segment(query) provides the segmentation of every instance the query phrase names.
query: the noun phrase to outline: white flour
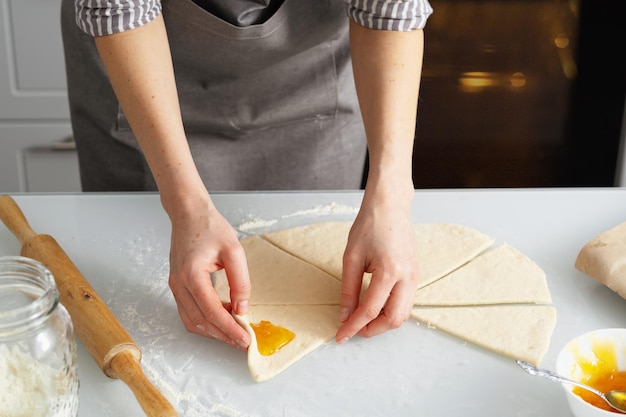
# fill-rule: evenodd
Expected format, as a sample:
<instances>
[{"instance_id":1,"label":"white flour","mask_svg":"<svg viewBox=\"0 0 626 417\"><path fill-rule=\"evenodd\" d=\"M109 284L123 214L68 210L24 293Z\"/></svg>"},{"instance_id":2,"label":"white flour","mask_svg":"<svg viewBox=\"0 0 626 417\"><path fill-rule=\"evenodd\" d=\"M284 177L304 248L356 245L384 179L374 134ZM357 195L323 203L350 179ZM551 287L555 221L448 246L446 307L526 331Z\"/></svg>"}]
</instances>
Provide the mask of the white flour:
<instances>
[{"instance_id":1,"label":"white flour","mask_svg":"<svg viewBox=\"0 0 626 417\"><path fill-rule=\"evenodd\" d=\"M209 364L222 362L224 369L240 369L241 359L245 370L245 357L208 357L197 338L190 336L184 330L176 309L176 305L168 285L169 265L168 257L169 241L163 239L156 230L146 230L141 234L133 236L120 250L129 260L127 267L119 276L126 278L110 281L111 286L107 301L123 324L135 338L143 352L142 366L146 375L171 403L182 417L247 417L265 414L261 409L252 413L241 410L238 403L244 402L229 391L238 391L238 386L224 387L235 378L228 374L202 373L206 369L214 369ZM337 215L357 215L359 208L340 205L333 202L327 205L320 205L286 214L273 219L249 218L234 227L239 233L257 233L266 228L306 217Z\"/></svg>"},{"instance_id":2,"label":"white flour","mask_svg":"<svg viewBox=\"0 0 626 417\"><path fill-rule=\"evenodd\" d=\"M240 224L235 228L239 231L245 232L250 230L268 227L273 225L279 221L275 219L271 220L257 219L251 219Z\"/></svg>"},{"instance_id":3,"label":"white flour","mask_svg":"<svg viewBox=\"0 0 626 417\"><path fill-rule=\"evenodd\" d=\"M358 214L359 209L358 207L354 207L342 205L339 205L334 202L327 205L318 205L306 210L300 210L283 216L280 218L288 218L300 216L315 215L345 214Z\"/></svg>"},{"instance_id":4,"label":"white flour","mask_svg":"<svg viewBox=\"0 0 626 417\"><path fill-rule=\"evenodd\" d=\"M350 206L340 205L332 201L330 204L324 205L317 205L308 209L299 210L294 212L283 215L275 219L267 219L257 218L248 220L241 223L235 227L236 230L242 232L248 232L273 226L281 220L292 219L292 218L312 216L343 215L354 215L358 214L359 208Z\"/></svg>"},{"instance_id":5,"label":"white flour","mask_svg":"<svg viewBox=\"0 0 626 417\"><path fill-rule=\"evenodd\" d=\"M157 230L147 230L140 234L133 236L120 250L129 260L128 267L120 274L120 278L110 281L113 285L110 293L106 294L107 303L116 313L119 320L131 334L142 350L141 365L147 377L168 400L182 417L246 417L227 405L216 388L211 389L215 377L198 375L188 379L197 357L201 357L201 351L176 348L183 343L180 338L188 336L177 313L176 305L168 285L169 266L168 253L169 241L161 239ZM117 417L112 410L104 410L108 416Z\"/></svg>"},{"instance_id":6,"label":"white flour","mask_svg":"<svg viewBox=\"0 0 626 417\"><path fill-rule=\"evenodd\" d=\"M0 417L50 417L50 398L56 397L59 393L57 391L64 379L62 373L46 365L39 362L16 346L10 348L5 345L0 345L0 394Z\"/></svg>"}]
</instances>

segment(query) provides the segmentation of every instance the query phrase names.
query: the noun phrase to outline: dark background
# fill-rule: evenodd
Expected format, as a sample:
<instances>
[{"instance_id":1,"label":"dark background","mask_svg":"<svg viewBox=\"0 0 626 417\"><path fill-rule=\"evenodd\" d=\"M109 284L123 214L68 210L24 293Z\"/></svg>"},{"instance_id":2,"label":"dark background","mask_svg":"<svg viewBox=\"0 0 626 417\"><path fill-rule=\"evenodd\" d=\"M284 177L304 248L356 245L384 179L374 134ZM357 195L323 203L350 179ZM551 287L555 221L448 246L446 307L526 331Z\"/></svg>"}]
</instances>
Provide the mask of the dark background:
<instances>
[{"instance_id":1,"label":"dark background","mask_svg":"<svg viewBox=\"0 0 626 417\"><path fill-rule=\"evenodd\" d=\"M581 0L572 1L550 0L430 0L435 11L425 27L425 49L414 153L414 183L416 188L593 186L611 186L615 184L616 167L626 93L626 27L623 22L625 2L621 0Z\"/></svg>"}]
</instances>

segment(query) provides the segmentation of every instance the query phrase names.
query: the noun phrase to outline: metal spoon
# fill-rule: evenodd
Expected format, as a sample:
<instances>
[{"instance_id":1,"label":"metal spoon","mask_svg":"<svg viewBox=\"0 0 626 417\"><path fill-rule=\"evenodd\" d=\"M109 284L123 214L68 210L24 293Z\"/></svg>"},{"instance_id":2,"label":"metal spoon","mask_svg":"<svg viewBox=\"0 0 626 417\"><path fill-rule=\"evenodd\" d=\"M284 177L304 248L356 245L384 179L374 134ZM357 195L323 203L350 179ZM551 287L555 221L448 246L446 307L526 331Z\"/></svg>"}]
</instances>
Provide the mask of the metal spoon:
<instances>
[{"instance_id":1,"label":"metal spoon","mask_svg":"<svg viewBox=\"0 0 626 417\"><path fill-rule=\"evenodd\" d=\"M606 394L594 388L576 381L566 378L546 369L541 369L534 366L527 362L521 360L517 360L517 364L528 373L532 375L544 377L553 381L571 384L589 391L600 397L611 407L619 412L626 413L626 391L618 390L614 390L610 391Z\"/></svg>"}]
</instances>

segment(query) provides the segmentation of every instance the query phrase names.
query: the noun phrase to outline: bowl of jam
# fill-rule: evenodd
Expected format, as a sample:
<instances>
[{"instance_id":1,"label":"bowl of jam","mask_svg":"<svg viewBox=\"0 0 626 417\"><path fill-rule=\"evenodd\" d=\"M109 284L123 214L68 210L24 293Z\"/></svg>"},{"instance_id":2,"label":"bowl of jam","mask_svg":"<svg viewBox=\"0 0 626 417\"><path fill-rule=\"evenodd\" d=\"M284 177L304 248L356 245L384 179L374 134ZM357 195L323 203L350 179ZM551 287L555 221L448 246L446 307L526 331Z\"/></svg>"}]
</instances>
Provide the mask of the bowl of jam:
<instances>
[{"instance_id":1,"label":"bowl of jam","mask_svg":"<svg viewBox=\"0 0 626 417\"><path fill-rule=\"evenodd\" d=\"M612 390L626 390L626 328L609 328L590 331L575 338L569 342L562 348L557 357L556 366L557 373L564 376L592 387L602 392L606 393ZM613 417L626 414L621 413L613 409L600 397L579 387L568 384L563 384L569 405L575 417Z\"/></svg>"}]
</instances>

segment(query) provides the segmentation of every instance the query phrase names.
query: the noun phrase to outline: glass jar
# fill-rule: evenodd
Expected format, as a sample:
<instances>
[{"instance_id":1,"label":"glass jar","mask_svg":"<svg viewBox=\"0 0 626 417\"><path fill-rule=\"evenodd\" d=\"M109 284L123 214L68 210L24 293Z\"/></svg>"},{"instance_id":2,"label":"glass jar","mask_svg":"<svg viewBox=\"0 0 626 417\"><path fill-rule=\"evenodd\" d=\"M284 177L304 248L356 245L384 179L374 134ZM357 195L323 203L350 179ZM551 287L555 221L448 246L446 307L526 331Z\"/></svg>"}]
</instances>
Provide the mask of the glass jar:
<instances>
[{"instance_id":1,"label":"glass jar","mask_svg":"<svg viewBox=\"0 0 626 417\"><path fill-rule=\"evenodd\" d=\"M67 311L59 301L58 292L53 276L45 266L35 260L19 256L0 257L0 417L76 417L78 410L78 383L76 347L72 323Z\"/></svg>"}]
</instances>

